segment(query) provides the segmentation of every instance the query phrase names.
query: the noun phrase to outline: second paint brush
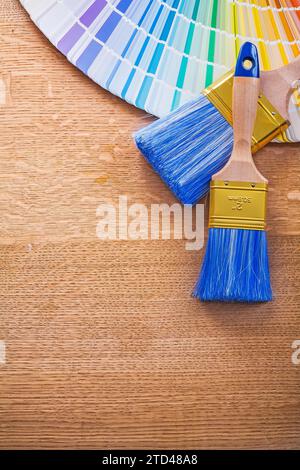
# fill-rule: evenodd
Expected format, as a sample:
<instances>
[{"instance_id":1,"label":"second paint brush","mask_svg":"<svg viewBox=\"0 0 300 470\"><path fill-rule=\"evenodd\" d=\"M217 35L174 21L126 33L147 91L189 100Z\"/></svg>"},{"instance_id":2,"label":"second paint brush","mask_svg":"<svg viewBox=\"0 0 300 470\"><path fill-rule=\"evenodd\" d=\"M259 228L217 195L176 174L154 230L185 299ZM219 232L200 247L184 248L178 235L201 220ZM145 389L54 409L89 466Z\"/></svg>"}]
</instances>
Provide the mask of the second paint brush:
<instances>
[{"instance_id":1,"label":"second paint brush","mask_svg":"<svg viewBox=\"0 0 300 470\"><path fill-rule=\"evenodd\" d=\"M137 146L154 169L182 203L189 204L194 204L208 192L212 175L220 170L227 162L233 148L232 114L232 91L233 73L228 73L204 91L200 97L184 105L167 116L156 121L137 132L134 137ZM287 129L288 125L288 99L292 91L291 84L297 78L297 74L300 69L300 57L291 64L267 75L263 90L264 94L259 97L257 116L252 139L252 149L254 153ZM273 107L273 93L268 93L271 80L277 91L276 99Z\"/></svg>"}]
</instances>

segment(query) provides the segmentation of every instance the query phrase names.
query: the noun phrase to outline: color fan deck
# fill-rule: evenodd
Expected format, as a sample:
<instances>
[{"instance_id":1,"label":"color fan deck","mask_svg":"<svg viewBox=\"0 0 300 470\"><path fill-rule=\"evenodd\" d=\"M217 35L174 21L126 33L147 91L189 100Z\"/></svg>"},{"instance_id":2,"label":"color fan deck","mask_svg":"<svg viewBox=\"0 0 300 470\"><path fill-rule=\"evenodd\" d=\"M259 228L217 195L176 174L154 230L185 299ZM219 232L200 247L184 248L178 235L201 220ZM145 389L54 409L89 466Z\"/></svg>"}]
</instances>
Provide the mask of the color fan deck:
<instances>
[{"instance_id":1,"label":"color fan deck","mask_svg":"<svg viewBox=\"0 0 300 470\"><path fill-rule=\"evenodd\" d=\"M200 94L201 90L234 66L240 46L246 39L258 45L263 69L272 69L287 63L299 54L300 1L263 0L258 2L225 0L221 2L216 0L49 0L20 0L32 19L53 44L74 64L98 84L132 104L160 117ZM300 141L300 114L297 95L291 104L292 125L287 138L292 141Z\"/></svg>"}]
</instances>

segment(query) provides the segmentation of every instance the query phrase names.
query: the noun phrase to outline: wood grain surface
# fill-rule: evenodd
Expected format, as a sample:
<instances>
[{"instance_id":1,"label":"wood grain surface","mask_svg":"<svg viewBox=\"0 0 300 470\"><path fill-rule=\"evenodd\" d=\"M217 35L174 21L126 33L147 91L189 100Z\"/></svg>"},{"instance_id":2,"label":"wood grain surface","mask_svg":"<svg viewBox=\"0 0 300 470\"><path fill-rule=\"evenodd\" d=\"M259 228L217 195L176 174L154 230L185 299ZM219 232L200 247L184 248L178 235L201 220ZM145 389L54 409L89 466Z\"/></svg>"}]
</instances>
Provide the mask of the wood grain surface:
<instances>
[{"instance_id":1,"label":"wood grain surface","mask_svg":"<svg viewBox=\"0 0 300 470\"><path fill-rule=\"evenodd\" d=\"M269 210L270 254L275 301L265 305L204 305L190 297L198 273L203 251L185 251L185 240L101 241L96 237L97 207L103 200L116 201L119 195L127 195L130 202L142 202L148 207L155 202L174 203L175 199L134 148L130 134L145 122L145 114L98 87L66 61L33 25L17 0L0 0L0 264L0 339L2 359L0 363L0 445L1 449L66 448L133 449L224 448L300 449L300 366L292 363L292 343L300 337L300 187L300 145L270 145L255 158L258 168L270 181Z\"/></svg>"}]
</instances>

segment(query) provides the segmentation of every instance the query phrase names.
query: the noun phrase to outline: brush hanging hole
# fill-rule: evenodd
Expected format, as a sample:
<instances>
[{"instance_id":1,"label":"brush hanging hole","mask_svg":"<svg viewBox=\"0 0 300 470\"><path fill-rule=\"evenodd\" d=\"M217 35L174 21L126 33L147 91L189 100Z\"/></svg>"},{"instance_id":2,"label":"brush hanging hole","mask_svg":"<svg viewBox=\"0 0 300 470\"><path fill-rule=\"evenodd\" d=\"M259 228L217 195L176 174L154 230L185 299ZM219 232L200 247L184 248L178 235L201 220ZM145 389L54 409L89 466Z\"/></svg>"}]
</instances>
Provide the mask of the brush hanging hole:
<instances>
[{"instance_id":1,"label":"brush hanging hole","mask_svg":"<svg viewBox=\"0 0 300 470\"><path fill-rule=\"evenodd\" d=\"M256 184L254 183L252 183L251 186L253 188L255 188Z\"/></svg>"},{"instance_id":2,"label":"brush hanging hole","mask_svg":"<svg viewBox=\"0 0 300 470\"><path fill-rule=\"evenodd\" d=\"M243 60L242 64L244 69L248 71L252 69L253 65L254 65L252 60L249 58L247 58Z\"/></svg>"}]
</instances>

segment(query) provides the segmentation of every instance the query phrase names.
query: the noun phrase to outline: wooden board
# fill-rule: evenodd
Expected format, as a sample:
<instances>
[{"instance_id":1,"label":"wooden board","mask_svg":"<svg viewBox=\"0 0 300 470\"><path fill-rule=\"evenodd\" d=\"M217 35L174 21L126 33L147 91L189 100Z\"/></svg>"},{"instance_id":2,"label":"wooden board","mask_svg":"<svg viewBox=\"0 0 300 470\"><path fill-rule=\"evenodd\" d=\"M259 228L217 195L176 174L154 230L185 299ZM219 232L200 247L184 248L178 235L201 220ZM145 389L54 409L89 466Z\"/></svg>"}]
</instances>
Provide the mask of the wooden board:
<instances>
[{"instance_id":1,"label":"wooden board","mask_svg":"<svg viewBox=\"0 0 300 470\"><path fill-rule=\"evenodd\" d=\"M67 62L47 41L31 22L16 0L0 0L0 263L0 448L152 448L156 449L185 448L300 448L300 365L292 364L293 342L300 339L300 187L300 145L270 145L256 157L259 169L269 180L272 187L269 198L270 252L275 301L266 305L203 305L189 296L198 273L203 251L185 251L185 240L103 241L96 238L97 207L104 200L117 201L118 195L127 195L129 201L149 205L160 202L173 203L175 199L134 148L130 134L146 120L144 114L99 88Z\"/></svg>"}]
</instances>

